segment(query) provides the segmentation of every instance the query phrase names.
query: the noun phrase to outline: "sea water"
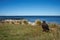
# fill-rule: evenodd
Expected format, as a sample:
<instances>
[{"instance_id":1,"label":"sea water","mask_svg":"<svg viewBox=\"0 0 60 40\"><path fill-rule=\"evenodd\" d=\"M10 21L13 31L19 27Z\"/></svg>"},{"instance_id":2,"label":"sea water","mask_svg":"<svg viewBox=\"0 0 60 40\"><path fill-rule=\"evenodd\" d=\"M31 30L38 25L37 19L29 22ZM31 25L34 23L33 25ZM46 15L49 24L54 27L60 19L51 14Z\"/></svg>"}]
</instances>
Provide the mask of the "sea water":
<instances>
[{"instance_id":1,"label":"sea water","mask_svg":"<svg viewBox=\"0 0 60 40\"><path fill-rule=\"evenodd\" d=\"M59 23L60 25L60 16L0 16L0 20L3 19L1 20L8 19L17 19L15 20L23 19L27 19L29 21L33 22L38 19L42 21L50 22L55 23Z\"/></svg>"}]
</instances>

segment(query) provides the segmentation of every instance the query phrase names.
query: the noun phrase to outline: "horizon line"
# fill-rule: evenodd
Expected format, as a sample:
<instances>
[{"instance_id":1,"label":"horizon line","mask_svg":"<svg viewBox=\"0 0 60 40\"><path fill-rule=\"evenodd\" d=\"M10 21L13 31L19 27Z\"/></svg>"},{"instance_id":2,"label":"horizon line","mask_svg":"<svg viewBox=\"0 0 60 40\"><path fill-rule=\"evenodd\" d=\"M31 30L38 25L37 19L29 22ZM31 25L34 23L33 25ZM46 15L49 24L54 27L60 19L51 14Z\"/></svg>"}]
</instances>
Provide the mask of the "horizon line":
<instances>
[{"instance_id":1,"label":"horizon line","mask_svg":"<svg viewBox=\"0 0 60 40\"><path fill-rule=\"evenodd\" d=\"M60 16L60 15L0 15L1 16Z\"/></svg>"}]
</instances>

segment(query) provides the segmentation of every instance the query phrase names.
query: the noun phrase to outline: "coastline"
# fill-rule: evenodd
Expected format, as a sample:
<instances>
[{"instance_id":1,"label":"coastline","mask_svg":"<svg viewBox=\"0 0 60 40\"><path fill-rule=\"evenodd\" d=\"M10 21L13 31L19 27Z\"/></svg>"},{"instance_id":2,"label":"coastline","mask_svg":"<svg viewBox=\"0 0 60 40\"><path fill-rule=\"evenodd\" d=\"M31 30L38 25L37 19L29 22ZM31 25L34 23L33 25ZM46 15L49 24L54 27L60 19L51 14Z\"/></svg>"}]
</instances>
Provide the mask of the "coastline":
<instances>
[{"instance_id":1,"label":"coastline","mask_svg":"<svg viewBox=\"0 0 60 40\"><path fill-rule=\"evenodd\" d=\"M35 20L39 19L41 21L46 21L48 23L53 23L60 24L60 20L59 22L60 18L60 16L0 16L0 20L21 20L25 19L31 22L35 22Z\"/></svg>"}]
</instances>

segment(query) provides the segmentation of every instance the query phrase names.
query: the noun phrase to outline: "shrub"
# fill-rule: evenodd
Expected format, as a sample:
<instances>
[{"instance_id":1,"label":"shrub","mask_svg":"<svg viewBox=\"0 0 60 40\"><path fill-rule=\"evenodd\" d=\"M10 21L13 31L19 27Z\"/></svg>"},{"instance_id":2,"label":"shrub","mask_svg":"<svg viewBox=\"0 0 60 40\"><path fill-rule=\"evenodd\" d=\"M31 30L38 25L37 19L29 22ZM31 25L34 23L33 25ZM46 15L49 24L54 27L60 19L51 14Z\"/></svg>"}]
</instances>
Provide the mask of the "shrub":
<instances>
[{"instance_id":1,"label":"shrub","mask_svg":"<svg viewBox=\"0 0 60 40\"><path fill-rule=\"evenodd\" d=\"M22 23L23 24L28 24L28 21L27 20L23 20Z\"/></svg>"},{"instance_id":2,"label":"shrub","mask_svg":"<svg viewBox=\"0 0 60 40\"><path fill-rule=\"evenodd\" d=\"M41 21L40 20L36 20L35 23L37 25L41 25Z\"/></svg>"},{"instance_id":3,"label":"shrub","mask_svg":"<svg viewBox=\"0 0 60 40\"><path fill-rule=\"evenodd\" d=\"M13 21L10 23L15 24Z\"/></svg>"},{"instance_id":4,"label":"shrub","mask_svg":"<svg viewBox=\"0 0 60 40\"><path fill-rule=\"evenodd\" d=\"M17 23L22 24L22 21L17 21Z\"/></svg>"},{"instance_id":5,"label":"shrub","mask_svg":"<svg viewBox=\"0 0 60 40\"><path fill-rule=\"evenodd\" d=\"M19 23L22 24L21 20Z\"/></svg>"}]
</instances>

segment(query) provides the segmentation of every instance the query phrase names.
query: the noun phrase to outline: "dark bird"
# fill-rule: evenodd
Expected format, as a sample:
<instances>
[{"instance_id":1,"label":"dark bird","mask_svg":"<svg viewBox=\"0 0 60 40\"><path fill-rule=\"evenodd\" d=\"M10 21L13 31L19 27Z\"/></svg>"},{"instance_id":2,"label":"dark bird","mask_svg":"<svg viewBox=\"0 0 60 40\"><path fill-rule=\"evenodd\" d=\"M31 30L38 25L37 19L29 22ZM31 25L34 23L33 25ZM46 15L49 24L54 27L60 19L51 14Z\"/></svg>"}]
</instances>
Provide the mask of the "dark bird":
<instances>
[{"instance_id":1,"label":"dark bird","mask_svg":"<svg viewBox=\"0 0 60 40\"><path fill-rule=\"evenodd\" d=\"M49 27L47 23L44 21L43 20L42 27L43 31L48 32L49 31Z\"/></svg>"}]
</instances>

